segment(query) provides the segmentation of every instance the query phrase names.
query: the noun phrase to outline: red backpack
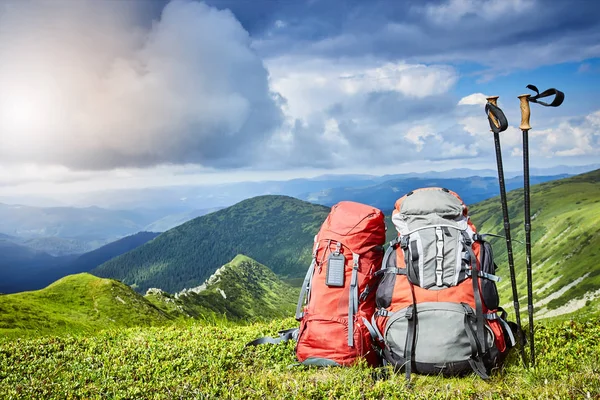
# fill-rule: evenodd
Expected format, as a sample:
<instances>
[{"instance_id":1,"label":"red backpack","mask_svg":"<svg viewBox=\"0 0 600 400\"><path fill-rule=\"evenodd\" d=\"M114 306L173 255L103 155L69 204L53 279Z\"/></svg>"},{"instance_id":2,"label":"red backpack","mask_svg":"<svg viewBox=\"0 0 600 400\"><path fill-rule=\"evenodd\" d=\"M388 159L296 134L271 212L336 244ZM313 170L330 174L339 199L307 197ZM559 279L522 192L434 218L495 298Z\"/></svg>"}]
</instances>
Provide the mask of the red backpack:
<instances>
[{"instance_id":1,"label":"red backpack","mask_svg":"<svg viewBox=\"0 0 600 400\"><path fill-rule=\"evenodd\" d=\"M377 365L381 362L379 356L372 346L370 319L375 311L375 295L378 278L374 274L381 269L386 230L383 213L378 209L357 202L343 201L334 206L315 238L312 261L303 284L296 312L296 319L301 322L297 337L296 355L299 362L306 365L350 365L360 358L364 358L371 365Z\"/></svg>"}]
</instances>

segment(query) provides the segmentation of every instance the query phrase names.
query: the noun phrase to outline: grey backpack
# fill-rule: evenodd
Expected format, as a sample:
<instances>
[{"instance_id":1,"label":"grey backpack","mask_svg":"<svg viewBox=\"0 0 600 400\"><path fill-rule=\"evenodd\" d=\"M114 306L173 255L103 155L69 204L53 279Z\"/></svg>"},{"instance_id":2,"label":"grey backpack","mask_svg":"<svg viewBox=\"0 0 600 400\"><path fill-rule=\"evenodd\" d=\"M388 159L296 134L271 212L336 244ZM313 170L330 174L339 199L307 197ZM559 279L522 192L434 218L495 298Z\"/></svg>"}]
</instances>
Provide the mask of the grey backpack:
<instances>
[{"instance_id":1,"label":"grey backpack","mask_svg":"<svg viewBox=\"0 0 600 400\"><path fill-rule=\"evenodd\" d=\"M382 277L376 295L377 311L373 317L374 335L386 362L398 368L404 368L408 380L412 371L428 374L460 375L473 371L486 380L492 368L499 365L515 342L511 326L505 321L506 313L500 308L496 284L499 279L495 274L496 267L490 246L476 231L468 216L468 209L456 193L440 188L424 188L409 193L397 201L392 220L400 235L387 248L380 273Z\"/></svg>"}]
</instances>

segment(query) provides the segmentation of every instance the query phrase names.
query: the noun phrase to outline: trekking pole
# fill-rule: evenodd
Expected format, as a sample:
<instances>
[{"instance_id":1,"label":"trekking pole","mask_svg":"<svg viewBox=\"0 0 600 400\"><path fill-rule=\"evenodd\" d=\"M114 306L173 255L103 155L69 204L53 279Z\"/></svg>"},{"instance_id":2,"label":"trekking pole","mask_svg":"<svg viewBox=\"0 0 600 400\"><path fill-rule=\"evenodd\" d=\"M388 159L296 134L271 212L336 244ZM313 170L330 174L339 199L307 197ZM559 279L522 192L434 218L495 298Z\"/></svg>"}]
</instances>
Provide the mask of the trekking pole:
<instances>
[{"instance_id":1,"label":"trekking pole","mask_svg":"<svg viewBox=\"0 0 600 400\"><path fill-rule=\"evenodd\" d=\"M538 93L533 97L528 94L519 95L521 114L521 120L520 129L522 130L523 146L523 162L524 184L524 207L526 255L527 285L528 317L529 325L529 341L531 366L535 367L534 325L534 312L533 301L532 278L531 245L531 226L530 203L530 184L528 132L531 128L529 121L530 119L530 110L529 101L534 102L546 106L556 107L563 103L565 94L555 89L550 89L540 94L537 88L531 84L526 87ZM546 97L555 94L555 98L551 104L537 101L539 98Z\"/></svg>"},{"instance_id":2,"label":"trekking pole","mask_svg":"<svg viewBox=\"0 0 600 400\"><path fill-rule=\"evenodd\" d=\"M525 354L523 336L521 325L519 299L517 287L510 231L510 225L507 202L501 150L499 133L507 129L508 125L507 119L502 111L497 105L497 100L500 96L492 96L487 98L488 103L486 105L485 110L489 120L494 137L497 166L504 226L505 237L513 298L513 303L517 327L517 337L519 349L524 364L527 368L527 362Z\"/></svg>"}]
</instances>

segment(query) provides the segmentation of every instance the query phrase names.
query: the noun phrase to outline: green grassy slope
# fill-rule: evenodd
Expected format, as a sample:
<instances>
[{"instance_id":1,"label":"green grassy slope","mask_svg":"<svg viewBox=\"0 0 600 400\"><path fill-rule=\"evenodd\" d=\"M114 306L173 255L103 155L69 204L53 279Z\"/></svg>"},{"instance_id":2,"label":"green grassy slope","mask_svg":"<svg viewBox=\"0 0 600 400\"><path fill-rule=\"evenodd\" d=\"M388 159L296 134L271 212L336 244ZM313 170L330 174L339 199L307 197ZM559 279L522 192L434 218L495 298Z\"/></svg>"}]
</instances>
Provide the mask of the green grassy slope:
<instances>
[{"instance_id":1,"label":"green grassy slope","mask_svg":"<svg viewBox=\"0 0 600 400\"><path fill-rule=\"evenodd\" d=\"M600 309L600 169L585 174L533 186L531 192L533 284L536 316L554 316L576 310L592 312ZM500 198L494 198L471 206L471 218L480 231L504 235ZM492 241L499 268L498 274L505 279L498 285L505 308L512 308L512 296L504 239L496 239ZM512 238L525 242L523 216L523 190L516 190L508 193L508 201ZM514 241L515 266L521 308L526 311L526 268L524 244Z\"/></svg>"},{"instance_id":2,"label":"green grassy slope","mask_svg":"<svg viewBox=\"0 0 600 400\"><path fill-rule=\"evenodd\" d=\"M294 312L299 290L284 283L270 270L265 266L243 255L238 255L229 263L218 269L201 287L202 291L188 290L175 296L154 291L144 297L158 307L174 316L182 315L204 319L212 315L232 320L251 321L291 316Z\"/></svg>"},{"instance_id":3,"label":"green grassy slope","mask_svg":"<svg viewBox=\"0 0 600 400\"><path fill-rule=\"evenodd\" d=\"M63 332L84 332L110 328L160 324L168 321L170 317L125 285L113 280L99 278L85 273L65 277L41 290L0 296L0 336L16 336L32 334L53 334Z\"/></svg>"},{"instance_id":4,"label":"green grassy slope","mask_svg":"<svg viewBox=\"0 0 600 400\"><path fill-rule=\"evenodd\" d=\"M599 321L546 323L536 330L536 343L538 351L538 367L534 370L525 370L513 353L503 371L496 371L489 383L473 375L462 378L445 378L437 376L413 376L413 389L407 388L403 373L383 372L360 366L349 368L312 368L294 367L294 342L245 348L245 343L263 335L276 336L278 330L298 325L292 318L268 323L258 323L248 326L234 326L195 324L162 328L136 328L106 331L89 337L57 337L30 339L0 340L0 398L33 398L56 399L70 398L169 399L238 399L310 399L333 398L366 399L455 399L600 398L600 338Z\"/></svg>"},{"instance_id":5,"label":"green grassy slope","mask_svg":"<svg viewBox=\"0 0 600 400\"><path fill-rule=\"evenodd\" d=\"M116 278L132 286L142 293L152 286L171 292L200 285L218 268L228 262L238 254L245 254L270 268L280 276L296 278L303 276L310 262L312 239L329 212L329 208L312 204L286 196L261 196L243 201L231 207L197 218L164 233L149 243L107 262L91 272L99 276Z\"/></svg>"}]
</instances>

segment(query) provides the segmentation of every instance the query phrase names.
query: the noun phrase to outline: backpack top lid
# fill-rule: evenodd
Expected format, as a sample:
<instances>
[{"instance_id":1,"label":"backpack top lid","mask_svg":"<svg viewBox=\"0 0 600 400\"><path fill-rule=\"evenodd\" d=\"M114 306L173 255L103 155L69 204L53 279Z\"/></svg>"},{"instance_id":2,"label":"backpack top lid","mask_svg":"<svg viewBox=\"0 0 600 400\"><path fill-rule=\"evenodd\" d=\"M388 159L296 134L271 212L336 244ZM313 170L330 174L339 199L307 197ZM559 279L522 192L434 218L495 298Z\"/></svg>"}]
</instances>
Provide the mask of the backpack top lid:
<instances>
[{"instance_id":1,"label":"backpack top lid","mask_svg":"<svg viewBox=\"0 0 600 400\"><path fill-rule=\"evenodd\" d=\"M424 226L439 224L455 223L462 229L466 229L468 220L468 209L460 197L454 192L447 189L435 187L417 189L410 192L396 201L392 220L398 231L402 234L407 234L412 229Z\"/></svg>"},{"instance_id":2,"label":"backpack top lid","mask_svg":"<svg viewBox=\"0 0 600 400\"><path fill-rule=\"evenodd\" d=\"M385 242L386 238L385 233L386 229L384 217L383 213L379 209L360 203L349 201L342 201L333 206L330 213L321 228L318 234L319 241L325 239L340 242L354 253L360 255L365 253L376 246L382 246Z\"/></svg>"}]
</instances>

